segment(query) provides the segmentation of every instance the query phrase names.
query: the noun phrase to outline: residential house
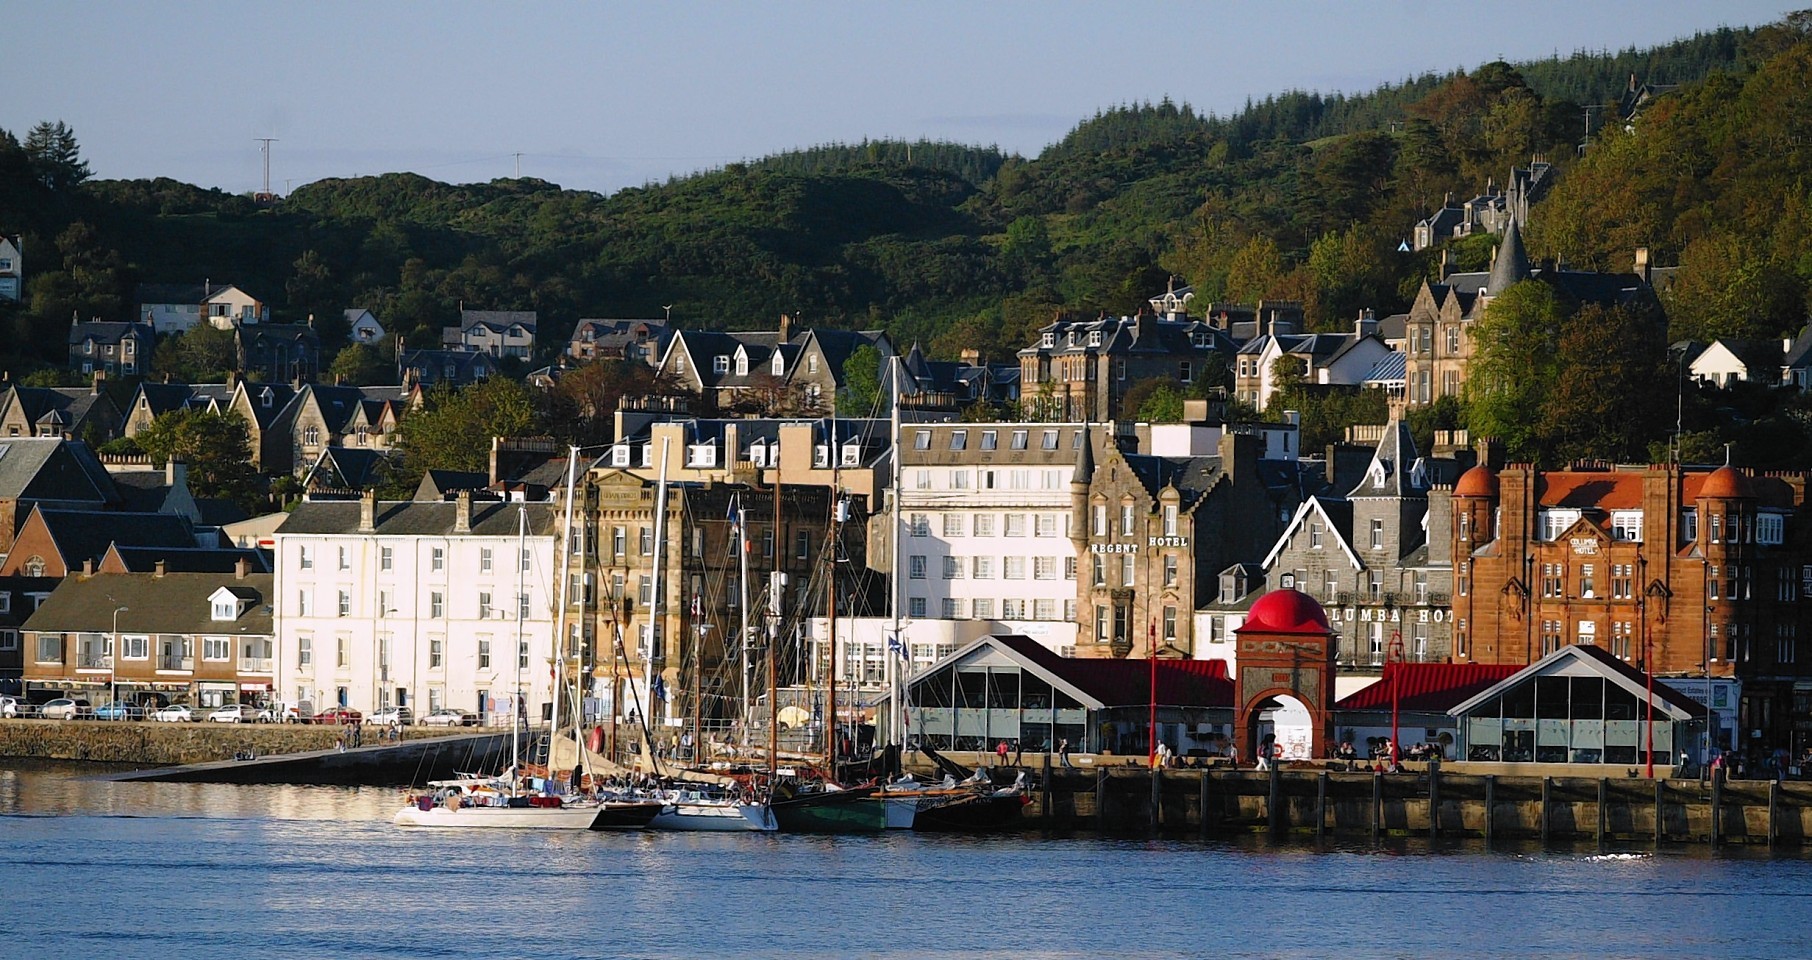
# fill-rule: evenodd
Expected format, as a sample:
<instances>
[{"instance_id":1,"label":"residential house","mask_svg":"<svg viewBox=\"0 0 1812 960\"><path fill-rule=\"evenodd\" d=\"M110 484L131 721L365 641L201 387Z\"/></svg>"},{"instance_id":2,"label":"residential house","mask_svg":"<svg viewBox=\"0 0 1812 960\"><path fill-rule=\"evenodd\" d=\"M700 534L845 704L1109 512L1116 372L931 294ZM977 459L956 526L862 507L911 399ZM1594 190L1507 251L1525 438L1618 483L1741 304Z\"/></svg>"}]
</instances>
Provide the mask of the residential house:
<instances>
[{"instance_id":1,"label":"residential house","mask_svg":"<svg viewBox=\"0 0 1812 960\"><path fill-rule=\"evenodd\" d=\"M1528 167L1512 167L1507 184L1502 189L1489 182L1484 193L1457 205L1449 193L1443 207L1414 226L1412 246L1414 251L1420 251L1450 239L1466 237L1478 233L1503 234L1511 220L1527 225L1530 221L1530 207L1545 195L1557 178L1553 165L1537 157Z\"/></svg>"},{"instance_id":2,"label":"residential house","mask_svg":"<svg viewBox=\"0 0 1812 960\"><path fill-rule=\"evenodd\" d=\"M57 438L0 438L0 554L12 553L16 532L37 507L83 510L107 510L119 505L120 497L106 470L86 444Z\"/></svg>"},{"instance_id":3,"label":"residential house","mask_svg":"<svg viewBox=\"0 0 1812 960\"><path fill-rule=\"evenodd\" d=\"M159 335L184 332L200 324L204 318L217 329L230 329L269 321L269 307L234 285L217 286L206 282L199 285L185 284L140 284L135 295L138 306L136 318L153 326Z\"/></svg>"},{"instance_id":4,"label":"residential house","mask_svg":"<svg viewBox=\"0 0 1812 960\"><path fill-rule=\"evenodd\" d=\"M916 343L898 365L890 361L884 364L880 384L880 398L883 407L892 393L892 381L897 371L900 376L899 394L903 405L917 411L940 411L954 413L980 402L996 405L1015 403L1019 398L1021 370L1017 363L1003 364L982 364L978 350L965 350L960 361L934 361L926 358Z\"/></svg>"},{"instance_id":5,"label":"residential house","mask_svg":"<svg viewBox=\"0 0 1812 960\"><path fill-rule=\"evenodd\" d=\"M771 415L789 412L810 414L836 412L837 392L847 384L844 368L850 356L863 345L876 349L883 363L895 354L892 342L883 331L793 330L791 317L783 316L777 331L724 332L676 330L658 366L660 376L703 398L707 408Z\"/></svg>"},{"instance_id":6,"label":"residential house","mask_svg":"<svg viewBox=\"0 0 1812 960\"><path fill-rule=\"evenodd\" d=\"M1233 352L1232 340L1209 324L1189 319L1143 312L1137 317L1107 317L1084 321L1061 318L1039 330L1037 343L1019 351L1021 401L1046 418L1074 422L1115 420L1129 417L1135 412L1121 410L1121 401L1128 388L1139 381L1158 378L1189 390L1200 379L1219 381Z\"/></svg>"},{"instance_id":7,"label":"residential house","mask_svg":"<svg viewBox=\"0 0 1812 960\"><path fill-rule=\"evenodd\" d=\"M150 324L135 322L109 322L94 320L86 322L72 322L68 340L68 367L88 376L96 373L138 376L148 368L155 345L155 335Z\"/></svg>"},{"instance_id":8,"label":"residential house","mask_svg":"<svg viewBox=\"0 0 1812 960\"><path fill-rule=\"evenodd\" d=\"M277 475L294 472L297 463L293 426L301 404L302 391L297 386L284 382L255 382L239 381L234 383L227 409L243 418L249 429L253 466L263 473Z\"/></svg>"},{"instance_id":9,"label":"residential house","mask_svg":"<svg viewBox=\"0 0 1812 960\"><path fill-rule=\"evenodd\" d=\"M250 572L268 574L273 572L265 553L257 549L233 547L148 547L126 546L113 543L95 566L96 573L153 573L161 571L172 573L234 573L244 563Z\"/></svg>"},{"instance_id":10,"label":"residential house","mask_svg":"<svg viewBox=\"0 0 1812 960\"><path fill-rule=\"evenodd\" d=\"M103 442L121 435L122 420L119 410L103 388L104 374L97 373L89 387L35 387L15 386L0 397L0 435L7 437L46 437L89 440Z\"/></svg>"},{"instance_id":11,"label":"residential house","mask_svg":"<svg viewBox=\"0 0 1812 960\"><path fill-rule=\"evenodd\" d=\"M236 327L234 333L237 368L242 375L255 375L264 380L282 382L309 382L319 378L321 363L321 349L318 335L310 326L295 324L262 325L255 329Z\"/></svg>"},{"instance_id":12,"label":"residential house","mask_svg":"<svg viewBox=\"0 0 1812 960\"><path fill-rule=\"evenodd\" d=\"M325 499L333 497L354 497L385 482L389 478L392 460L387 452L367 448L328 446L321 450L304 474L301 483L305 495L313 499Z\"/></svg>"},{"instance_id":13,"label":"residential house","mask_svg":"<svg viewBox=\"0 0 1812 960\"><path fill-rule=\"evenodd\" d=\"M234 702L265 702L271 694L275 659L272 575L252 572L242 562L233 572L84 574L66 578L26 621L23 630L27 653L24 676L28 691L84 696L99 704L102 691L116 690L121 703L145 704L185 701L206 709Z\"/></svg>"},{"instance_id":14,"label":"residential house","mask_svg":"<svg viewBox=\"0 0 1812 960\"><path fill-rule=\"evenodd\" d=\"M225 384L190 384L146 381L139 384L127 408L122 435L135 438L151 425L157 417L173 411L184 410L218 414L228 409L238 385L238 378L234 377Z\"/></svg>"},{"instance_id":15,"label":"residential house","mask_svg":"<svg viewBox=\"0 0 1812 960\"><path fill-rule=\"evenodd\" d=\"M555 555L559 514L554 505L475 501L464 494L451 503L378 502L372 495L353 501L304 501L274 534L278 647L277 688L285 698L370 711L408 705L420 714L455 706L491 720L509 716L519 690L528 717L540 719L552 697L551 673L558 578Z\"/></svg>"},{"instance_id":16,"label":"residential house","mask_svg":"<svg viewBox=\"0 0 1812 960\"><path fill-rule=\"evenodd\" d=\"M344 320L348 328L349 341L356 344L367 344L374 345L382 343L387 333L379 321L367 308L348 308L343 311Z\"/></svg>"},{"instance_id":17,"label":"residential house","mask_svg":"<svg viewBox=\"0 0 1812 960\"><path fill-rule=\"evenodd\" d=\"M598 359L626 360L645 363L651 366L657 365L675 332L664 323L650 320L612 319L581 319L576 324L565 352L571 359L583 362Z\"/></svg>"},{"instance_id":18,"label":"residential house","mask_svg":"<svg viewBox=\"0 0 1812 960\"><path fill-rule=\"evenodd\" d=\"M1531 268L1523 245L1517 220L1507 224L1490 272L1447 274L1440 283L1424 281L1412 305L1405 327L1405 405L1422 407L1446 396L1460 397L1474 349L1473 328L1496 296L1518 282L1533 279L1550 284L1576 302L1621 305L1650 301L1654 296L1646 250L1637 251L1636 272L1627 274L1580 272L1549 267Z\"/></svg>"},{"instance_id":19,"label":"residential house","mask_svg":"<svg viewBox=\"0 0 1812 960\"><path fill-rule=\"evenodd\" d=\"M296 411L290 424L293 447L291 462L297 470L314 464L322 452L329 447L355 447L381 453L389 451L394 445L396 427L406 407L412 400L413 391L403 387L362 387L307 384L298 395Z\"/></svg>"},{"instance_id":20,"label":"residential house","mask_svg":"<svg viewBox=\"0 0 1812 960\"><path fill-rule=\"evenodd\" d=\"M1812 636L1812 608L1802 598L1812 591L1812 555L1803 532L1806 473L1753 475L1731 466L1711 470L1662 465L1542 471L1520 463L1495 471L1484 464L1466 472L1451 489L1435 488L1429 497L1451 499L1453 578L1453 657L1460 662L1529 664L1570 644L1597 645L1619 660L1666 677L1728 678L1741 684L1741 700L1718 740L1730 747L1737 729L1758 745L1802 748L1808 715L1797 695L1812 681L1812 655L1801 657L1802 638Z\"/></svg>"},{"instance_id":21,"label":"residential house","mask_svg":"<svg viewBox=\"0 0 1812 960\"><path fill-rule=\"evenodd\" d=\"M1353 332L1348 334L1308 334L1278 333L1256 337L1240 346L1235 356L1234 385L1236 397L1260 410L1264 410L1277 390L1277 361L1287 356L1299 361L1302 368L1301 383L1328 386L1361 386L1391 351L1378 334L1378 324L1371 310L1360 312Z\"/></svg>"},{"instance_id":22,"label":"residential house","mask_svg":"<svg viewBox=\"0 0 1812 960\"><path fill-rule=\"evenodd\" d=\"M0 236L0 299L18 302L23 299L23 263L20 237L14 236Z\"/></svg>"},{"instance_id":23,"label":"residential house","mask_svg":"<svg viewBox=\"0 0 1812 960\"><path fill-rule=\"evenodd\" d=\"M533 355L537 328L537 315L535 311L508 311L468 310L462 308L459 326L443 328L442 346L453 350L484 353L495 359L509 358L528 359Z\"/></svg>"},{"instance_id":24,"label":"residential house","mask_svg":"<svg viewBox=\"0 0 1812 960\"><path fill-rule=\"evenodd\" d=\"M60 578L11 576L0 578L0 694L17 697L23 697L24 645L21 638L21 628L25 622L61 582Z\"/></svg>"},{"instance_id":25,"label":"residential house","mask_svg":"<svg viewBox=\"0 0 1812 960\"><path fill-rule=\"evenodd\" d=\"M417 349L400 353L398 361L399 380L404 384L428 387L442 383L458 386L470 384L494 375L499 371L496 362L489 353L452 350Z\"/></svg>"},{"instance_id":26,"label":"residential house","mask_svg":"<svg viewBox=\"0 0 1812 960\"><path fill-rule=\"evenodd\" d=\"M6 557L0 561L0 576L65 577L98 564L112 546L189 549L205 545L197 541L196 531L186 517L173 514L56 509L36 504L19 528Z\"/></svg>"}]
</instances>

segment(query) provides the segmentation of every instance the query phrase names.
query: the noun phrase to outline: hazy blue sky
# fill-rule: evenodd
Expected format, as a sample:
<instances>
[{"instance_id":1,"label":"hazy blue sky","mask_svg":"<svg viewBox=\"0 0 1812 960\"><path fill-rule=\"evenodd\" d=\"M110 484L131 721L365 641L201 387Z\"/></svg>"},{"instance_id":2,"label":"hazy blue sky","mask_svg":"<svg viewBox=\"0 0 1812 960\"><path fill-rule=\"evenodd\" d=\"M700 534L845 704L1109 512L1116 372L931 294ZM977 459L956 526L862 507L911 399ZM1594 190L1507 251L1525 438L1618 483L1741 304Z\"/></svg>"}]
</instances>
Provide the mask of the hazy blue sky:
<instances>
[{"instance_id":1,"label":"hazy blue sky","mask_svg":"<svg viewBox=\"0 0 1812 960\"><path fill-rule=\"evenodd\" d=\"M271 174L277 191L318 178L407 170L462 183L512 175L520 151L522 173L578 188L610 190L797 146L867 137L931 137L999 146L1031 156L1101 107L1166 96L1224 114L1251 98L1292 88L1355 92L1426 71L1657 42L1717 26L1768 23L1786 9L1778 0L1574 0L1570 2L1236 3L749 3L523 4L466 2L93 2L6 0L0 48L0 126L20 134L40 119L63 119L74 128L97 177L168 177L239 192L257 188L262 173L256 137L277 137Z\"/></svg>"}]
</instances>

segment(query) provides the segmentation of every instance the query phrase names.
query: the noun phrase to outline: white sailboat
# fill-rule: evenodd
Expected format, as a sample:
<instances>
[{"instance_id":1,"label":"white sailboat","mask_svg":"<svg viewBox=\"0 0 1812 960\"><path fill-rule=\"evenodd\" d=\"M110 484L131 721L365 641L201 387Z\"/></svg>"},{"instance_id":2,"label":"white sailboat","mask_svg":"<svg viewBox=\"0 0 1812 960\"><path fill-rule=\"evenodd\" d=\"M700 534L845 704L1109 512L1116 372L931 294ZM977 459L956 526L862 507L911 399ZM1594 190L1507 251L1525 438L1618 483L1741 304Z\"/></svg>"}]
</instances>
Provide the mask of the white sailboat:
<instances>
[{"instance_id":1,"label":"white sailboat","mask_svg":"<svg viewBox=\"0 0 1812 960\"><path fill-rule=\"evenodd\" d=\"M395 825L415 827L590 830L601 814L601 806L592 802L568 803L563 797L520 794L518 789L521 769L520 745L521 731L514 718L522 716L521 659L517 658L516 702L512 711L511 764L500 778L470 778L430 782L431 792L408 798L392 818ZM520 562L518 566L517 643L521 649L523 630L521 597L526 586ZM526 547L527 520L525 505L519 508L518 557Z\"/></svg>"}]
</instances>

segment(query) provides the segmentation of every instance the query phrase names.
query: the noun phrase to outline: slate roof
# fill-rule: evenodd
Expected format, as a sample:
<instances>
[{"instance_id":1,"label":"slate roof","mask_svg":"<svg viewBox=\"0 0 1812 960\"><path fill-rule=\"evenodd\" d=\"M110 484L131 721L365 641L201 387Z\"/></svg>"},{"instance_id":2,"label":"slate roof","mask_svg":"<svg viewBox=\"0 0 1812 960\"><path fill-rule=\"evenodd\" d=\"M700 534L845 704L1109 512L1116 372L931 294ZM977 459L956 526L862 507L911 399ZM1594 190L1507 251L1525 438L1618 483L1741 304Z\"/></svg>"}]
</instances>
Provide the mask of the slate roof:
<instances>
[{"instance_id":1,"label":"slate roof","mask_svg":"<svg viewBox=\"0 0 1812 960\"><path fill-rule=\"evenodd\" d=\"M37 425L58 425L65 427L80 422L98 404L104 402L105 394L97 392L93 387L30 387L18 386L11 390L7 403L19 405L26 420Z\"/></svg>"},{"instance_id":2,"label":"slate roof","mask_svg":"<svg viewBox=\"0 0 1812 960\"><path fill-rule=\"evenodd\" d=\"M427 502L444 500L458 491L473 491L486 489L489 484L488 474L481 472L438 470L426 470L412 500Z\"/></svg>"},{"instance_id":3,"label":"slate roof","mask_svg":"<svg viewBox=\"0 0 1812 960\"><path fill-rule=\"evenodd\" d=\"M138 633L153 633L252 636L273 635L273 575L266 573L249 574L242 579L219 573L196 573L75 575L65 579L26 622L24 629L43 632L110 632L114 609L123 605L130 609L120 617L120 629ZM210 597L223 586L249 592L253 600L235 621L213 621Z\"/></svg>"},{"instance_id":4,"label":"slate roof","mask_svg":"<svg viewBox=\"0 0 1812 960\"><path fill-rule=\"evenodd\" d=\"M188 520L179 515L150 512L88 511L49 509L38 507L36 511L67 566L75 570L86 560L97 561L115 544L131 547L166 548L194 548L198 544Z\"/></svg>"},{"instance_id":5,"label":"slate roof","mask_svg":"<svg viewBox=\"0 0 1812 960\"><path fill-rule=\"evenodd\" d=\"M0 499L22 499L76 501L90 501L99 504L117 501L118 493L110 477L85 443L54 438L20 438L0 438Z\"/></svg>"},{"instance_id":6,"label":"slate roof","mask_svg":"<svg viewBox=\"0 0 1812 960\"><path fill-rule=\"evenodd\" d=\"M1743 365L1751 380L1767 383L1775 381L1784 362L1783 343L1778 339L1757 339L1721 338L1714 343L1720 344Z\"/></svg>"},{"instance_id":7,"label":"slate roof","mask_svg":"<svg viewBox=\"0 0 1812 960\"><path fill-rule=\"evenodd\" d=\"M110 475L125 510L139 512L158 512L167 498L170 491L165 470L148 467L146 469L119 471Z\"/></svg>"},{"instance_id":8,"label":"slate roof","mask_svg":"<svg viewBox=\"0 0 1812 960\"><path fill-rule=\"evenodd\" d=\"M1364 476L1346 495L1350 498L1420 498L1426 496L1427 478L1415 475L1415 467L1420 458L1407 423L1399 419L1393 419L1386 426ZM1383 471L1384 483L1380 487L1375 481L1379 470Z\"/></svg>"},{"instance_id":9,"label":"slate roof","mask_svg":"<svg viewBox=\"0 0 1812 960\"><path fill-rule=\"evenodd\" d=\"M271 573L270 566L263 552L253 549L223 548L168 548L122 547L115 543L103 556L103 563L110 558L117 559L130 573L154 573L158 561L163 561L166 573L233 573L239 560L246 559L252 572Z\"/></svg>"},{"instance_id":10,"label":"slate roof","mask_svg":"<svg viewBox=\"0 0 1812 960\"><path fill-rule=\"evenodd\" d=\"M362 490L370 488L382 480L389 466L390 458L387 452L367 448L328 446L323 449L305 477L305 486L314 489Z\"/></svg>"},{"instance_id":11,"label":"slate roof","mask_svg":"<svg viewBox=\"0 0 1812 960\"><path fill-rule=\"evenodd\" d=\"M1400 352L1392 351L1379 360L1361 381L1366 384L1377 384L1400 383L1406 381L1406 355Z\"/></svg>"},{"instance_id":12,"label":"slate roof","mask_svg":"<svg viewBox=\"0 0 1812 960\"><path fill-rule=\"evenodd\" d=\"M399 536L445 536L454 534L457 504L453 502L405 502L378 502L375 515L376 535ZM496 501L474 501L471 506L471 534L481 536L516 536L518 532L518 512L526 511L531 536L549 536L554 532L558 518L552 505L544 503L521 504ZM361 503L354 501L305 501L296 508L277 530L278 534L350 535L359 533Z\"/></svg>"},{"instance_id":13,"label":"slate roof","mask_svg":"<svg viewBox=\"0 0 1812 960\"><path fill-rule=\"evenodd\" d=\"M68 344L73 345L80 344L90 338L101 344L116 344L129 336L137 338L154 338L155 334L150 327L142 323L130 322L95 321L72 324L68 337Z\"/></svg>"},{"instance_id":14,"label":"slate roof","mask_svg":"<svg viewBox=\"0 0 1812 960\"><path fill-rule=\"evenodd\" d=\"M205 409L214 403L223 408L229 404L234 391L233 387L227 384L196 384L143 382L139 386L128 410L135 410L142 398L154 417L174 410L192 407Z\"/></svg>"},{"instance_id":15,"label":"slate roof","mask_svg":"<svg viewBox=\"0 0 1812 960\"><path fill-rule=\"evenodd\" d=\"M1186 512L1206 496L1223 477L1222 460L1220 456L1167 457L1133 454L1122 454L1126 464L1150 495L1156 497L1165 486L1174 486L1180 494L1180 509Z\"/></svg>"},{"instance_id":16,"label":"slate roof","mask_svg":"<svg viewBox=\"0 0 1812 960\"><path fill-rule=\"evenodd\" d=\"M538 316L536 311L470 310L462 309L460 327L462 331L477 325L482 325L495 332L502 333L511 325L519 325L525 328L531 336L536 333Z\"/></svg>"},{"instance_id":17,"label":"slate roof","mask_svg":"<svg viewBox=\"0 0 1812 960\"><path fill-rule=\"evenodd\" d=\"M142 283L137 285L135 292L136 301L141 305L164 304L198 305L208 296L203 284L164 284Z\"/></svg>"},{"instance_id":18,"label":"slate roof","mask_svg":"<svg viewBox=\"0 0 1812 960\"><path fill-rule=\"evenodd\" d=\"M446 365L453 364L455 373L451 380L456 383L467 383L481 378L480 373L487 376L495 372L497 368L493 359L488 353L476 351L419 349L406 352L399 360L399 372L412 370L422 384L432 384L445 380Z\"/></svg>"}]
</instances>

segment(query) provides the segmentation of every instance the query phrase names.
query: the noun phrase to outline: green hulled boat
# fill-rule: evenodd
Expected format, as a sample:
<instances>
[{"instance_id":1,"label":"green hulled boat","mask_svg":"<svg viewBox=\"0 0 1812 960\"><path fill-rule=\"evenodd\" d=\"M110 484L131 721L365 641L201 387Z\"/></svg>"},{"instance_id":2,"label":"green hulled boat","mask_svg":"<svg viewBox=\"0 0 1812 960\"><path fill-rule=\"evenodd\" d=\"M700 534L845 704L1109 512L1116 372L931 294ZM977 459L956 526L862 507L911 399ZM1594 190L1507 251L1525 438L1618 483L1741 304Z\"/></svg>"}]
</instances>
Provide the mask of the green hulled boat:
<instances>
[{"instance_id":1,"label":"green hulled boat","mask_svg":"<svg viewBox=\"0 0 1812 960\"><path fill-rule=\"evenodd\" d=\"M880 832L885 829L885 812L882 800L873 796L877 788L872 787L804 793L771 802L772 813L781 831L803 833L857 833Z\"/></svg>"}]
</instances>

